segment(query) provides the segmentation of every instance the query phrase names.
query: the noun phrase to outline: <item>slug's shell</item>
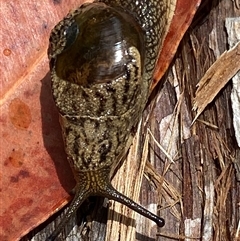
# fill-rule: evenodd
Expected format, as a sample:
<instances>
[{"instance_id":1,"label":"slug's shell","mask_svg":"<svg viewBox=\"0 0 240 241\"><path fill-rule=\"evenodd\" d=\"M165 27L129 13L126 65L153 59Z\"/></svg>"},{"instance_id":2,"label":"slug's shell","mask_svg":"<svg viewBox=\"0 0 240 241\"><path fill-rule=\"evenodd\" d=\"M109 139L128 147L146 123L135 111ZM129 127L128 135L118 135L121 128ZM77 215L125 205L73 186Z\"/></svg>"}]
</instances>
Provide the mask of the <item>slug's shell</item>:
<instances>
[{"instance_id":1,"label":"slug's shell","mask_svg":"<svg viewBox=\"0 0 240 241\"><path fill-rule=\"evenodd\" d=\"M113 8L101 3L86 4L71 14L58 24L51 34L49 53L51 66L52 88L54 100L59 111L66 151L73 170L78 171L91 170L111 165L114 161L118 161L118 156L122 154L130 137L131 131L138 121L147 100L149 85L145 78L144 34L138 23L122 10Z\"/></svg>"}]
</instances>

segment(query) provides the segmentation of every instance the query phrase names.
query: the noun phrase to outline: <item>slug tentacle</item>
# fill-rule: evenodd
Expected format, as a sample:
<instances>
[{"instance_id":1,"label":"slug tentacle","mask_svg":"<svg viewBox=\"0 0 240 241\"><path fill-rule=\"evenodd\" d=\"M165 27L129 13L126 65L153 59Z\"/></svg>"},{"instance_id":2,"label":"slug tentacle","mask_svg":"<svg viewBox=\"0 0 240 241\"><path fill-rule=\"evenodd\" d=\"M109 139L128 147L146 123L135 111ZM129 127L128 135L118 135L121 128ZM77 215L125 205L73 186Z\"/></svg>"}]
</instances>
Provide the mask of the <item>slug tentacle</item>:
<instances>
[{"instance_id":1,"label":"slug tentacle","mask_svg":"<svg viewBox=\"0 0 240 241\"><path fill-rule=\"evenodd\" d=\"M162 227L166 224L165 223L164 219L159 217L146 209L140 205L135 202L124 195L120 193L115 189L114 189L110 183L108 184L106 188L106 192L101 193L101 195L110 199L114 200L123 204L140 214L153 221L160 227Z\"/></svg>"},{"instance_id":2,"label":"slug tentacle","mask_svg":"<svg viewBox=\"0 0 240 241\"><path fill-rule=\"evenodd\" d=\"M132 137L132 131L138 123L147 101L153 73L161 43L161 38L164 34L164 25L166 21L166 12L167 6L164 1L148 0L137 1L127 0L105 0L83 5L63 19L53 30L50 37L50 44L48 52L50 63L53 98L58 109L66 153L75 178L77 183L75 197L67 212L66 217L48 240L54 240L71 216L88 196L102 196L115 200L124 204L137 212L154 221L161 227L164 225L164 220L158 217L120 193L112 187L110 180L113 169L122 157Z\"/></svg>"},{"instance_id":3,"label":"slug tentacle","mask_svg":"<svg viewBox=\"0 0 240 241\"><path fill-rule=\"evenodd\" d=\"M76 174L77 180L81 180L76 187L77 192L70 206L69 207L64 219L57 228L47 240L47 241L54 240L59 234L71 217L76 211L86 198L90 196L101 196L109 198L109 199L117 201L127 206L133 210L146 217L153 221L160 227L164 226L165 223L163 219L152 213L143 207L117 191L111 184L109 179L110 167L106 167L101 169L89 172L83 173L85 172L80 172Z\"/></svg>"},{"instance_id":4,"label":"slug tentacle","mask_svg":"<svg viewBox=\"0 0 240 241\"><path fill-rule=\"evenodd\" d=\"M90 195L89 189L85 189L85 187L78 188L80 187L76 186L76 188L77 192L76 192L74 197L68 209L66 214L65 214L64 218L54 231L49 237L47 237L46 241L54 241L61 232L66 225L70 219L81 205Z\"/></svg>"}]
</instances>

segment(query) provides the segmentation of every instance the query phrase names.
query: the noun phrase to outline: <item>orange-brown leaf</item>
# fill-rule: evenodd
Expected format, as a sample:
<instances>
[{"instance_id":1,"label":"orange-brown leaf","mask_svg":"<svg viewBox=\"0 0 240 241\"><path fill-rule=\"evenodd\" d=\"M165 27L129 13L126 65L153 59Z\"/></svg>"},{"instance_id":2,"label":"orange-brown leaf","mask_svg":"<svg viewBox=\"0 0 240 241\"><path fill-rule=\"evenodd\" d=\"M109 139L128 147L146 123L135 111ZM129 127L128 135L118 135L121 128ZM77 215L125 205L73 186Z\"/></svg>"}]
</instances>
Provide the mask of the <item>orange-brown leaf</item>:
<instances>
[{"instance_id":1,"label":"orange-brown leaf","mask_svg":"<svg viewBox=\"0 0 240 241\"><path fill-rule=\"evenodd\" d=\"M1 78L0 101L0 154L0 202L0 240L5 241L17 240L22 236L41 223L70 200L69 191L75 186L71 171L67 163L61 136L61 132L58 120L58 114L52 99L47 54L48 41L51 30L58 21L71 10L82 4L85 0L48 1L44 0L20 1L21 0L8 1L0 0L1 8L0 12L1 32L1 43L0 74ZM172 23L159 59L155 75L156 81L162 76L173 56L180 40L189 25L200 0L178 0L177 7L174 17L174 22Z\"/></svg>"}]
</instances>

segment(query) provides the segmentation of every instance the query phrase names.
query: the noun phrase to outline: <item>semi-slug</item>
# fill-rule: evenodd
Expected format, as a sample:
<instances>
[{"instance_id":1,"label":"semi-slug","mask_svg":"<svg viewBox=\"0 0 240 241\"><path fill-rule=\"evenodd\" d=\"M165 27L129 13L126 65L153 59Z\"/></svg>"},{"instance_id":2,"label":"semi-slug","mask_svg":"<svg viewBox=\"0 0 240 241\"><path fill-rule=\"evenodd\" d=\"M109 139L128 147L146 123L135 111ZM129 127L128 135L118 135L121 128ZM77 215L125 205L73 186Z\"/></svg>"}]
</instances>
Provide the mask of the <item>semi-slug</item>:
<instances>
[{"instance_id":1,"label":"semi-slug","mask_svg":"<svg viewBox=\"0 0 240 241\"><path fill-rule=\"evenodd\" d=\"M51 33L48 54L50 61L52 92L55 103L59 112L60 120L66 152L76 181L75 196L64 219L54 232L47 240L54 240L58 235L71 216L88 196L103 196L122 203L144 216L156 222L159 227L164 226L164 220L131 200L114 189L110 181L110 172L126 151L127 144L131 138L133 130L137 125L147 101L153 74L160 47L162 43L161 38L165 33L167 5L165 1L155 0L104 0L85 4L69 14L55 26Z\"/></svg>"}]
</instances>

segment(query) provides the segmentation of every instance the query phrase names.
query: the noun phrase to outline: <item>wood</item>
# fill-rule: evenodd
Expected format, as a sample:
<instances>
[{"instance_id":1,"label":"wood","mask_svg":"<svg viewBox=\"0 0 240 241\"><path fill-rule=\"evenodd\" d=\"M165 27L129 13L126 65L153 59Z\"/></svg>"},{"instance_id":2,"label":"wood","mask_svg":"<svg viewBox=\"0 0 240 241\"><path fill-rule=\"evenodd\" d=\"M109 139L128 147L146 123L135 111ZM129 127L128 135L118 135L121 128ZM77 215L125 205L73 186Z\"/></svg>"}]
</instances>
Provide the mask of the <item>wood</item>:
<instances>
[{"instance_id":1,"label":"wood","mask_svg":"<svg viewBox=\"0 0 240 241\"><path fill-rule=\"evenodd\" d=\"M156 210L158 205L159 214L166 219L166 225L160 230L151 222L141 217L137 225L135 238L133 233L127 240L134 240L149 241L158 240L165 241L182 239L183 240L211 240L215 241L224 240L239 240L239 233L237 229L240 218L239 204L240 192L240 186L237 177L237 167L240 160L240 151L237 145L233 128L231 103L230 99L231 83L229 82L206 108L193 125L191 125L196 113L192 109L196 90L196 86L198 82L208 69L227 48L227 39L224 22L227 17L240 16L240 11L237 7L237 1L209 1L205 0L202 4L193 24L183 39L171 68L164 77L163 84L157 86L149 101L142 124L143 134L141 138L143 148L144 140L148 143L145 154L148 158L145 168L145 176L142 183L142 190L140 198L140 202L149 209ZM66 240L66 235L70 236L68 240L74 240L77 235L82 237L77 240L105 240L105 232L106 209L101 207L103 200L93 199L82 206L78 226L72 232L74 220L58 240ZM54 229L54 223L58 223L62 215L58 214L20 240L26 241L34 237L34 240L42 240ZM126 228L134 224L133 220L128 221L121 219ZM114 215L114 220L118 221L122 215ZM168 157L159 147L159 145L168 153ZM125 182L123 177L121 186L123 187ZM109 236L106 240L113 240ZM88 223L88 219L94 221ZM82 222L82 217L86 218Z\"/></svg>"}]
</instances>

